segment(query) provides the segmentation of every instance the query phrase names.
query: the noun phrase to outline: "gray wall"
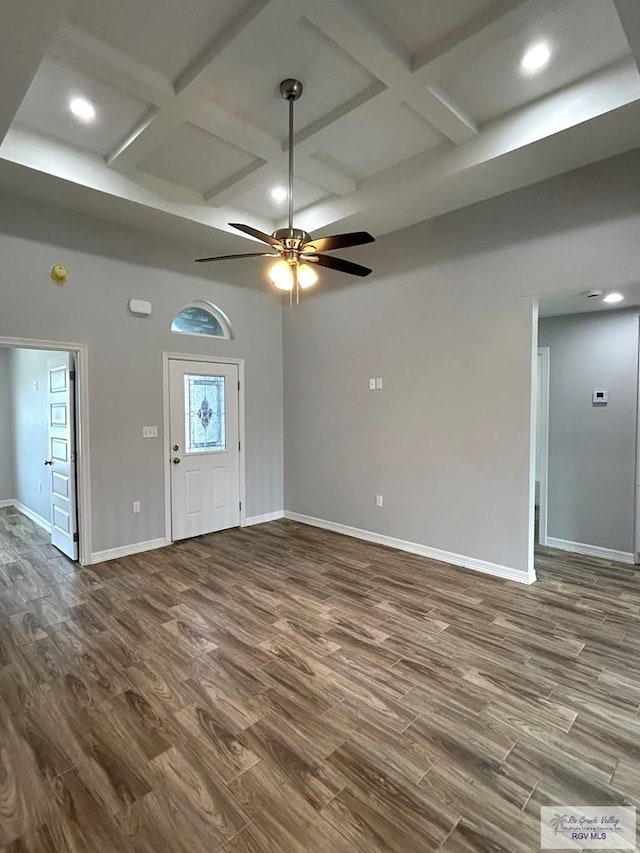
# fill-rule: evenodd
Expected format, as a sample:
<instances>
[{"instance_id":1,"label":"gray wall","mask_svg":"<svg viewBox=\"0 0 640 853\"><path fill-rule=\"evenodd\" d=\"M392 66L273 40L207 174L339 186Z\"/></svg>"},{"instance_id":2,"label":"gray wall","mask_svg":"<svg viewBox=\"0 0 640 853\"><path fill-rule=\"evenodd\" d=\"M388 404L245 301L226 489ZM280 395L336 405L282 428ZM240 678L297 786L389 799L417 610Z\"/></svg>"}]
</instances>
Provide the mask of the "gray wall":
<instances>
[{"instance_id":1,"label":"gray wall","mask_svg":"<svg viewBox=\"0 0 640 853\"><path fill-rule=\"evenodd\" d=\"M9 350L0 348L0 501L11 500L15 498L12 431L11 392Z\"/></svg>"},{"instance_id":2,"label":"gray wall","mask_svg":"<svg viewBox=\"0 0 640 853\"><path fill-rule=\"evenodd\" d=\"M186 244L177 244L107 222L7 196L0 197L0 335L89 344L89 364L93 551L99 551L164 536L162 351L245 358L247 515L251 516L282 510L282 315L280 301L267 291L223 284L211 278L217 271L195 266L192 259L203 252ZM171 317L188 301L205 298L220 306L230 318L237 336L232 342L170 334ZM130 296L153 302L153 316L145 319L133 317L126 310ZM54 262L67 265L69 279L63 288L52 284L48 272ZM142 439L142 425L159 425L160 439ZM131 501L141 500L141 514L132 515ZM256 275L257 269L244 267L245 275Z\"/></svg>"},{"instance_id":3,"label":"gray wall","mask_svg":"<svg viewBox=\"0 0 640 853\"><path fill-rule=\"evenodd\" d=\"M49 469L44 466L44 460L49 458L48 419L48 360L54 353L46 351L15 349L9 351L13 426L14 496L16 500L48 522L51 520L51 477Z\"/></svg>"},{"instance_id":4,"label":"gray wall","mask_svg":"<svg viewBox=\"0 0 640 853\"><path fill-rule=\"evenodd\" d=\"M535 296L635 280L640 266L640 182L629 178L640 173L640 152L635 152L386 236L351 256L373 266L375 274L361 283L323 276L323 286L296 311L284 311L285 429L285 506L288 510L362 528L527 572L532 560L531 502L534 481L530 455L532 359L537 343L534 319ZM384 391L368 392L366 380L374 375L384 377ZM384 508L375 508L375 493L384 494Z\"/></svg>"},{"instance_id":5,"label":"gray wall","mask_svg":"<svg viewBox=\"0 0 640 853\"><path fill-rule=\"evenodd\" d=\"M560 539L628 552L633 552L634 498L637 405L638 337L638 310L630 310L543 319L539 324L539 345L550 347L548 535ZM608 406L593 406L591 400L593 389L609 390Z\"/></svg>"}]
</instances>

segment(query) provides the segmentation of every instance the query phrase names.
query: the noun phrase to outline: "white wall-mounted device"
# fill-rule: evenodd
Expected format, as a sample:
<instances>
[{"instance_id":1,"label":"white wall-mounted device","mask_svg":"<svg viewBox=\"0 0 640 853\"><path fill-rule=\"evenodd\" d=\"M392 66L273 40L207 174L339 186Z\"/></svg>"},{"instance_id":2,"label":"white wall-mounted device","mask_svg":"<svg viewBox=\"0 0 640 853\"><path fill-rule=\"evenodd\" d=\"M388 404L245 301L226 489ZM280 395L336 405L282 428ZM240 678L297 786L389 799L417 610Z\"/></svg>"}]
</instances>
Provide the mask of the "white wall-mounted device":
<instances>
[{"instance_id":1,"label":"white wall-mounted device","mask_svg":"<svg viewBox=\"0 0 640 853\"><path fill-rule=\"evenodd\" d=\"M132 314L140 316L150 316L152 312L152 303L148 301L131 298L128 304L129 310Z\"/></svg>"},{"instance_id":2,"label":"white wall-mounted device","mask_svg":"<svg viewBox=\"0 0 640 853\"><path fill-rule=\"evenodd\" d=\"M598 389L592 391L592 405L601 405L603 406L608 404L608 390L596 390Z\"/></svg>"}]
</instances>

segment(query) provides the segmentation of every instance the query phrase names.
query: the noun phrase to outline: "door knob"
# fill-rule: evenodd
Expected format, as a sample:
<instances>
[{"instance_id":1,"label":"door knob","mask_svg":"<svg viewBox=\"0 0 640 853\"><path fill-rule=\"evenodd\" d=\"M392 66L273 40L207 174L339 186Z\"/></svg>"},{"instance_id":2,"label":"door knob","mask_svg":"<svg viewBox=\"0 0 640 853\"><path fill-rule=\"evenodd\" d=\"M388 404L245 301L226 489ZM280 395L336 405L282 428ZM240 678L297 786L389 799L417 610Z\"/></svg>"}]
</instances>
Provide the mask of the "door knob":
<instances>
[{"instance_id":1,"label":"door knob","mask_svg":"<svg viewBox=\"0 0 640 853\"><path fill-rule=\"evenodd\" d=\"M45 466L52 466L53 464L53 460L45 460L44 463Z\"/></svg>"},{"instance_id":2,"label":"door knob","mask_svg":"<svg viewBox=\"0 0 640 853\"><path fill-rule=\"evenodd\" d=\"M181 460L180 459L179 457L174 457L172 461L174 465L175 464L179 464Z\"/></svg>"}]
</instances>

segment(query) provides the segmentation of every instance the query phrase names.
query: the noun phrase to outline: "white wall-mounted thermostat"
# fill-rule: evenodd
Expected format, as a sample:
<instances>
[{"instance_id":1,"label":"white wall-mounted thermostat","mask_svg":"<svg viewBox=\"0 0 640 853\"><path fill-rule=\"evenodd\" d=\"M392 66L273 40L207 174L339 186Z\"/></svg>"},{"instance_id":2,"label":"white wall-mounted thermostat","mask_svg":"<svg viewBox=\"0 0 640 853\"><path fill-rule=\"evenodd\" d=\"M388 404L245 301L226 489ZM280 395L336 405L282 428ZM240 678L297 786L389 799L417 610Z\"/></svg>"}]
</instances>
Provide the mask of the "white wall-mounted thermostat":
<instances>
[{"instance_id":1,"label":"white wall-mounted thermostat","mask_svg":"<svg viewBox=\"0 0 640 853\"><path fill-rule=\"evenodd\" d=\"M152 306L151 302L145 300L135 299L131 298L129 301L128 307L130 312L135 315L142 316L150 316L152 312Z\"/></svg>"},{"instance_id":2,"label":"white wall-mounted thermostat","mask_svg":"<svg viewBox=\"0 0 640 853\"><path fill-rule=\"evenodd\" d=\"M598 389L592 391L592 404L597 405L607 405L608 401L608 390L596 390Z\"/></svg>"}]
</instances>

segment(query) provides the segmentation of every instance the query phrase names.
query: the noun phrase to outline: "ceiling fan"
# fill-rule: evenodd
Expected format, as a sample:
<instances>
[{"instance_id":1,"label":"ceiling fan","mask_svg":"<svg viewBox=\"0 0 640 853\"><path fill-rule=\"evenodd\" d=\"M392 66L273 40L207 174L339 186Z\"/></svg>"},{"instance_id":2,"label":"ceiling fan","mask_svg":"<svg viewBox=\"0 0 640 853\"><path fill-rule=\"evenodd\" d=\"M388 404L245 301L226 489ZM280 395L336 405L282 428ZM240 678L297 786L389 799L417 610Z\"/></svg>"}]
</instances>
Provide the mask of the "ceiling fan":
<instances>
[{"instance_id":1,"label":"ceiling fan","mask_svg":"<svg viewBox=\"0 0 640 853\"><path fill-rule=\"evenodd\" d=\"M324 267L349 274L364 277L373 272L370 268L322 253L329 251L361 245L376 241L369 232L361 231L313 239L309 233L293 227L293 157L294 103L302 95L303 85L299 80L287 79L280 83L281 96L289 103L289 122L288 227L277 230L270 235L245 224L229 223L233 227L269 245L272 251L235 254L197 259L198 263L249 257L268 257L277 259L269 271L269 277L277 289L289 292L292 299L294 294L298 303L300 289L305 289L315 284L318 279L314 266Z\"/></svg>"}]
</instances>

